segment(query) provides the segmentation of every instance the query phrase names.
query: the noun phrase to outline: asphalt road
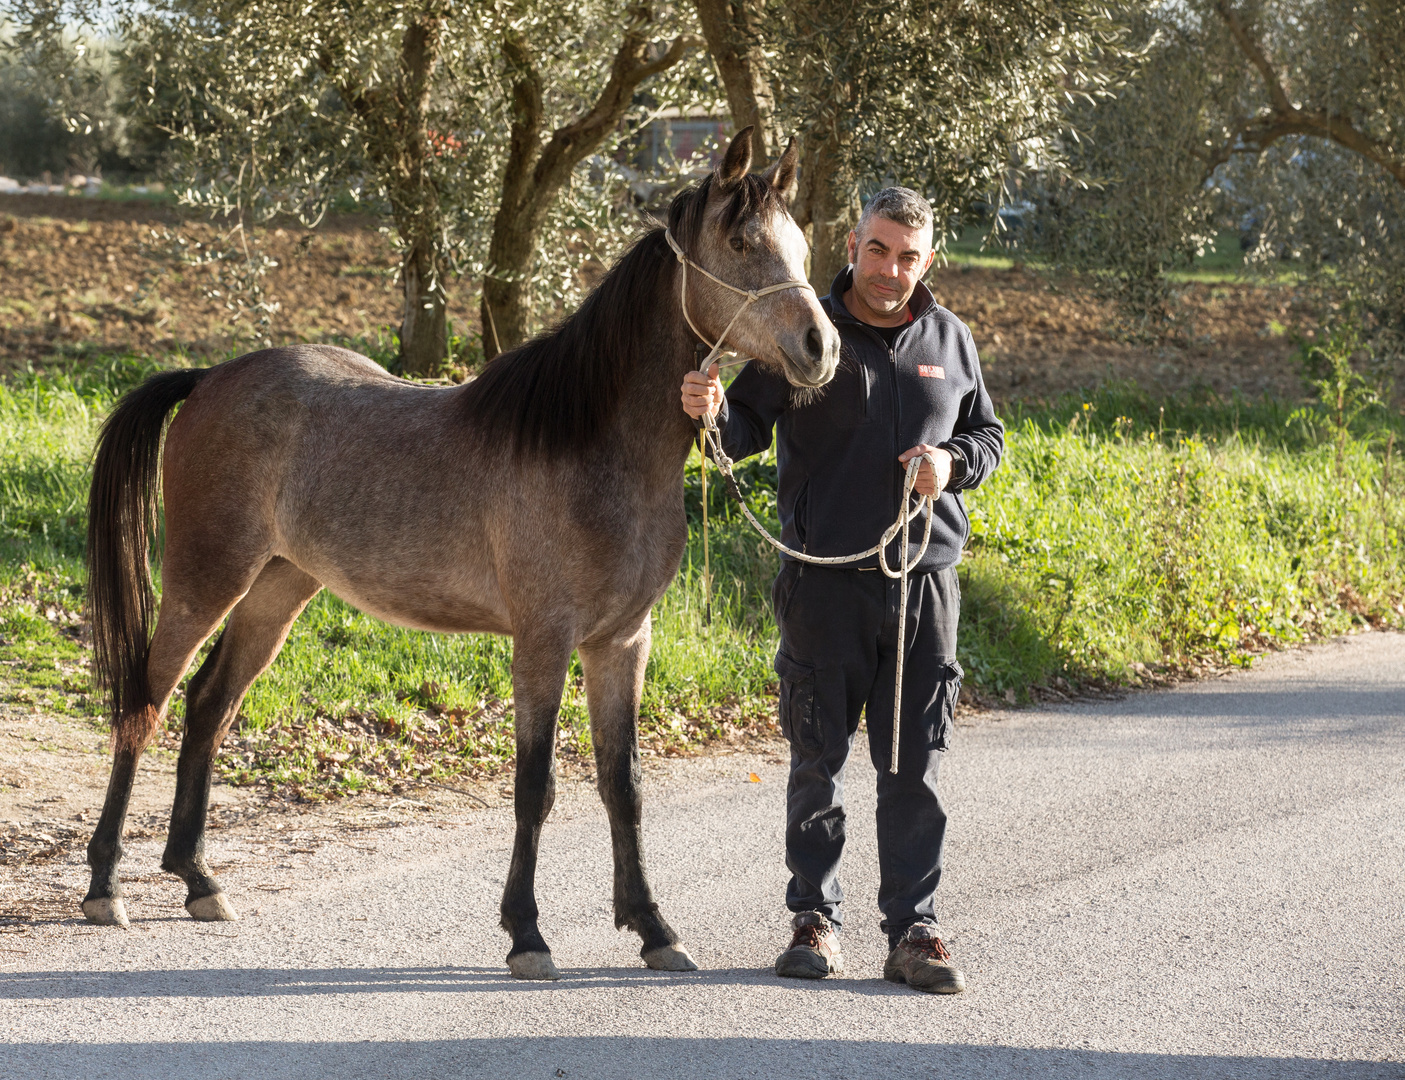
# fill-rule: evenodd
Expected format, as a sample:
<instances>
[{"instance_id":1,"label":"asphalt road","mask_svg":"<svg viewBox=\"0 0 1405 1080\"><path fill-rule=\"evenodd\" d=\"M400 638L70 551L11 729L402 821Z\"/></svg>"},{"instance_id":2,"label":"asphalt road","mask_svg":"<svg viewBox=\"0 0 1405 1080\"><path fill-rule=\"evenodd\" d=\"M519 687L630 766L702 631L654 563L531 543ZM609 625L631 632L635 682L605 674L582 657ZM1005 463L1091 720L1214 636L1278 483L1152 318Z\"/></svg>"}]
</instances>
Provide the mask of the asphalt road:
<instances>
[{"instance_id":1,"label":"asphalt road","mask_svg":"<svg viewBox=\"0 0 1405 1080\"><path fill-rule=\"evenodd\" d=\"M598 801L586 785L568 785L547 827L538 885L545 932L566 978L557 984L517 983L507 975L496 910L511 844L511 814L501 806L368 832L357 842L319 842L296 822L260 835L212 836L212 850L243 921L203 926L183 916L181 886L153 871L162 839L134 840L128 860L132 931L100 930L71 919L0 937L0 1077L721 1077L1405 1077L1405 636L1370 634L1267 659L1250 673L1113 702L983 716L961 729L943 767L952 825L940 905L948 942L968 973L967 994L931 997L881 981L884 944L877 930L872 768L860 751L851 770L846 977L817 983L780 982L768 970L786 935L781 829L785 769L776 751L662 764L647 773L647 852L664 911L705 970L687 975L647 972L637 960L637 940L612 928L608 838ZM81 865L57 868L54 887L82 891Z\"/></svg>"}]
</instances>

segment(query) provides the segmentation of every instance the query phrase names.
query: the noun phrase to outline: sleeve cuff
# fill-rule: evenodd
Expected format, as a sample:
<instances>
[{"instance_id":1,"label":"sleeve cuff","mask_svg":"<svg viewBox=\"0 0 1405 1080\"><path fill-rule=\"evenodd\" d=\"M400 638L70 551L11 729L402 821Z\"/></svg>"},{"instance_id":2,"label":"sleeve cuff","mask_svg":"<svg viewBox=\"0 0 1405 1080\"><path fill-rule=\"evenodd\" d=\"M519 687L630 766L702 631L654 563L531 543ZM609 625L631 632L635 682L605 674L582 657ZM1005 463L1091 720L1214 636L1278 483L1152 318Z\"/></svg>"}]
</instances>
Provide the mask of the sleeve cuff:
<instances>
[{"instance_id":1,"label":"sleeve cuff","mask_svg":"<svg viewBox=\"0 0 1405 1080\"><path fill-rule=\"evenodd\" d=\"M952 458L951 473L948 488L959 488L965 481L969 475L970 470L966 459L960 448L952 443L940 447L949 453Z\"/></svg>"}]
</instances>

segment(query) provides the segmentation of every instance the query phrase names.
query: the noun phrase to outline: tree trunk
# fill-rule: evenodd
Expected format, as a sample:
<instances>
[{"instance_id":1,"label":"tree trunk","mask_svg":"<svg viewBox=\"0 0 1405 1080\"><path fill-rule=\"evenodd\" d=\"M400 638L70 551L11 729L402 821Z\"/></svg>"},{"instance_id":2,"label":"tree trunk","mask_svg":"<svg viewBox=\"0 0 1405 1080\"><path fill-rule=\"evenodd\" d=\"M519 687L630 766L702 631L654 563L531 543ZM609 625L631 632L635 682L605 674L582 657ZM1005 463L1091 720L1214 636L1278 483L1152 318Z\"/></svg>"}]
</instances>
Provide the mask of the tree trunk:
<instances>
[{"instance_id":1,"label":"tree trunk","mask_svg":"<svg viewBox=\"0 0 1405 1080\"><path fill-rule=\"evenodd\" d=\"M399 363L405 374L433 374L447 355L445 274L449 267L438 242L440 219L439 197L430 172L427 117L432 91L432 76L438 64L445 12L442 0L429 0L419 14L405 23L396 78L373 85L337 72L344 61L325 46L319 52L319 66L335 79L342 101L362 125L369 159L388 189L393 220L405 250L400 267L404 301L400 331Z\"/></svg>"},{"instance_id":2,"label":"tree trunk","mask_svg":"<svg viewBox=\"0 0 1405 1080\"><path fill-rule=\"evenodd\" d=\"M530 313L523 281L530 270L530 261L536 247L539 226L519 230L514 222L502 230L495 226L491 250L496 253L491 263L495 270L495 276L485 278L480 307L485 357L489 358L526 340L530 329ZM507 254L514 251L523 252L526 257L516 258Z\"/></svg>"},{"instance_id":3,"label":"tree trunk","mask_svg":"<svg viewBox=\"0 0 1405 1080\"><path fill-rule=\"evenodd\" d=\"M800 189L792 209L796 221L805 230L810 246L808 278L815 289L822 296L827 293L835 277L848 262L847 237L857 221L858 214L837 167L840 158L837 136L824 137L812 136L807 143L801 170Z\"/></svg>"},{"instance_id":4,"label":"tree trunk","mask_svg":"<svg viewBox=\"0 0 1405 1080\"><path fill-rule=\"evenodd\" d=\"M769 160L768 142L778 146L780 141L770 129L774 100L757 21L756 0L693 0L703 31L725 88L734 124L739 129L752 124L754 169ZM840 269L847 264L847 235L858 217L838 174L840 145L836 134L825 135L822 131L810 131L803 137L804 156L800 176L800 189L792 205L792 213L805 232L811 248L809 274L812 285L823 295Z\"/></svg>"},{"instance_id":5,"label":"tree trunk","mask_svg":"<svg viewBox=\"0 0 1405 1080\"><path fill-rule=\"evenodd\" d=\"M734 125L737 131L752 125L753 171L768 165L771 158L769 147L780 143L770 128L774 101L759 34L747 0L694 0L704 36L723 83Z\"/></svg>"},{"instance_id":6,"label":"tree trunk","mask_svg":"<svg viewBox=\"0 0 1405 1080\"><path fill-rule=\"evenodd\" d=\"M629 8L627 26L611 67L610 78L592 107L555 131L543 145L540 134L544 117L543 88L524 37L512 30L503 39L503 54L513 71L513 111L508 160L504 172L502 195L494 223L481 305L484 353L488 359L525 341L530 325L526 286L541 229L551 207L576 166L597 149L632 105L635 90L645 79L678 63L689 48L704 42L690 34L675 39L662 57L649 62L652 13L645 4Z\"/></svg>"},{"instance_id":7,"label":"tree trunk","mask_svg":"<svg viewBox=\"0 0 1405 1080\"><path fill-rule=\"evenodd\" d=\"M436 267L434 245L429 238L421 238L405 254L401 268L404 303L400 337L399 360L405 374L429 375L437 371L447 356L446 303L442 266Z\"/></svg>"}]
</instances>

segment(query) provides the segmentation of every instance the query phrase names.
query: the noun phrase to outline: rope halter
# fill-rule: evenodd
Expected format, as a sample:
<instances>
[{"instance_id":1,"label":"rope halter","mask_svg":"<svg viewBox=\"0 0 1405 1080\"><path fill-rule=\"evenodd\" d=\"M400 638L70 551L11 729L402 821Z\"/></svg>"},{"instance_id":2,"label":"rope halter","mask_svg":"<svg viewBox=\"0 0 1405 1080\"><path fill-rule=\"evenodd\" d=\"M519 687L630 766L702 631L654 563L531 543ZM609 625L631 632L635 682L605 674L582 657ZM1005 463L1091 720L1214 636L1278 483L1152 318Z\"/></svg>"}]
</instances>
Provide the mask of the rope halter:
<instances>
[{"instance_id":1,"label":"rope halter","mask_svg":"<svg viewBox=\"0 0 1405 1080\"><path fill-rule=\"evenodd\" d=\"M705 373L711 364L722 352L728 335L738 319L749 306L765 296L790 289L805 289L815 292L807 280L791 280L752 290L743 289L722 280L688 257L672 235L671 230L666 228L664 236L682 268L680 276L680 303L683 315L690 328L704 344L710 344L711 350L698 368ZM696 325L689 314L687 302L687 274L690 267L717 285L743 297L743 301L715 343L709 343L707 338Z\"/></svg>"}]
</instances>

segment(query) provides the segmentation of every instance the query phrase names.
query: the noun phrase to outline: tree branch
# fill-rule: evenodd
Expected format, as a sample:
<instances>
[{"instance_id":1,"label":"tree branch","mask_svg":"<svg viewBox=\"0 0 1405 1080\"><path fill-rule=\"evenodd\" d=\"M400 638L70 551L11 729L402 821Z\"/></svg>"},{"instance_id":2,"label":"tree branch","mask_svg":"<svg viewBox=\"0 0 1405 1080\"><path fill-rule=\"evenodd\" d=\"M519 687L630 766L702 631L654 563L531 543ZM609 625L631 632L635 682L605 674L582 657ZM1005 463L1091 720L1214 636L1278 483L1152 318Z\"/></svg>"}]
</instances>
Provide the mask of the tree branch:
<instances>
[{"instance_id":1,"label":"tree branch","mask_svg":"<svg viewBox=\"0 0 1405 1080\"><path fill-rule=\"evenodd\" d=\"M596 148L620 119L631 104L634 91L644 80L677 64L689 49L705 43L695 35L682 35L673 41L663 56L653 62L646 60L650 44L646 31L653 18L646 8L635 8L611 67L611 76L595 103L588 111L555 131L539 156L533 173L534 187L552 197L578 163Z\"/></svg>"},{"instance_id":2,"label":"tree branch","mask_svg":"<svg viewBox=\"0 0 1405 1080\"><path fill-rule=\"evenodd\" d=\"M1257 41L1243 23L1236 12L1227 0L1215 0L1215 6L1239 48L1260 73L1267 90L1275 112L1286 113L1294 111L1291 103L1279 77Z\"/></svg>"},{"instance_id":3,"label":"tree branch","mask_svg":"<svg viewBox=\"0 0 1405 1080\"><path fill-rule=\"evenodd\" d=\"M530 193L530 180L540 152L540 130L544 110L542 80L536 69L526 42L516 31L509 31L503 42L503 52L509 64L517 72L512 87L512 117L509 138L509 149L504 175L501 205L519 212Z\"/></svg>"},{"instance_id":4,"label":"tree branch","mask_svg":"<svg viewBox=\"0 0 1405 1080\"><path fill-rule=\"evenodd\" d=\"M758 170L769 162L770 123L773 99L749 5L753 0L693 0L710 52L722 79L734 125L738 129L752 126L753 168Z\"/></svg>"},{"instance_id":5,"label":"tree branch","mask_svg":"<svg viewBox=\"0 0 1405 1080\"><path fill-rule=\"evenodd\" d=\"M1260 74L1271 103L1268 111L1256 117L1242 119L1234 125L1227 141L1208 151L1196 151L1194 155L1206 162L1205 179L1209 179L1218 167L1238 153L1259 155L1281 138L1291 135L1304 135L1326 138L1384 168L1401 186L1405 188L1405 159L1393 152L1390 146L1359 129L1347 115L1320 109L1306 109L1293 105L1278 74L1260 45L1227 0L1215 0L1215 7L1239 49Z\"/></svg>"}]
</instances>

